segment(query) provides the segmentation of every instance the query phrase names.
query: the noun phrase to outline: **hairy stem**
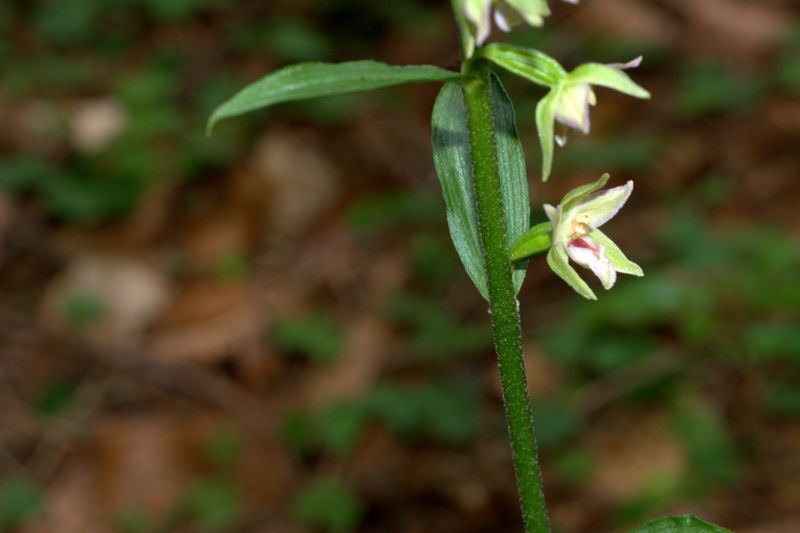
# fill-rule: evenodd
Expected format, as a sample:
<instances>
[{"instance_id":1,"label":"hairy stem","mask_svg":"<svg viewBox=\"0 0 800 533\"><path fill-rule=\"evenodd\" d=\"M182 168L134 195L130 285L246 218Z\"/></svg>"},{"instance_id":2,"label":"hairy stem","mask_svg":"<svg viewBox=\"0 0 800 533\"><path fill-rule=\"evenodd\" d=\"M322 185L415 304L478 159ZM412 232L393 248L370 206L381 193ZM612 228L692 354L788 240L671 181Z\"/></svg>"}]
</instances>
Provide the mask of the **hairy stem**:
<instances>
[{"instance_id":1,"label":"hairy stem","mask_svg":"<svg viewBox=\"0 0 800 533\"><path fill-rule=\"evenodd\" d=\"M510 245L507 233L506 217L498 168L493 108L488 67L481 61L470 62L467 68L470 75L463 85L472 153L474 184L482 248L487 276L490 310L504 400L506 418L525 528L528 533L546 533L550 531L542 484L541 470L538 462L531 406L524 366L520 318L512 276L512 267L509 256Z\"/></svg>"}]
</instances>

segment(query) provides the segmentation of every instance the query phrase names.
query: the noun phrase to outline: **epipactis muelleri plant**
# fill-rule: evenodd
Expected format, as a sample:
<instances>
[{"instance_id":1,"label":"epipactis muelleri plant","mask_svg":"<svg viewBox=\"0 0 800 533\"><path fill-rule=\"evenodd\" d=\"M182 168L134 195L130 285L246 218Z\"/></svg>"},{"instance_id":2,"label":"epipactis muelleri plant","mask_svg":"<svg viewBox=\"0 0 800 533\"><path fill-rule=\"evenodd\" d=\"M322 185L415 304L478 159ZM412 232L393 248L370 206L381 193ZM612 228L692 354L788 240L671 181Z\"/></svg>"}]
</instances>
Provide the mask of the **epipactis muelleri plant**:
<instances>
[{"instance_id":1,"label":"epipactis muelleri plant","mask_svg":"<svg viewBox=\"0 0 800 533\"><path fill-rule=\"evenodd\" d=\"M590 109L597 101L594 87L609 88L637 98L647 99L651 95L628 76L625 70L640 65L641 57L624 64L587 63L569 71L541 50L499 43L486 44L493 24L506 32L519 22L540 27L551 12L546 0L451 0L461 44L462 69L458 72L428 65L395 66L369 60L338 63L306 63L283 67L246 87L216 109L208 123L209 134L218 121L279 103L422 82L443 83L432 114L432 145L435 166L445 200L448 225L452 241L469 277L489 305L505 407L505 412L524 528L530 533L550 532L523 358L521 326L517 294L523 282L527 260L544 252L554 273L585 298L596 299L596 295L569 262L592 271L606 290L612 288L619 272L641 277L642 269L628 258L599 228L616 214L632 194L633 182L604 190L609 175L568 192L557 206L543 205L549 221L530 228L530 202L524 152L518 134L512 105L494 68L506 71L547 89L547 93L538 103L535 115L542 155L541 178L546 181L551 172L555 144L565 143L567 130L590 133ZM663 518L637 528L635 532L722 532L729 531L689 516Z\"/></svg>"}]
</instances>

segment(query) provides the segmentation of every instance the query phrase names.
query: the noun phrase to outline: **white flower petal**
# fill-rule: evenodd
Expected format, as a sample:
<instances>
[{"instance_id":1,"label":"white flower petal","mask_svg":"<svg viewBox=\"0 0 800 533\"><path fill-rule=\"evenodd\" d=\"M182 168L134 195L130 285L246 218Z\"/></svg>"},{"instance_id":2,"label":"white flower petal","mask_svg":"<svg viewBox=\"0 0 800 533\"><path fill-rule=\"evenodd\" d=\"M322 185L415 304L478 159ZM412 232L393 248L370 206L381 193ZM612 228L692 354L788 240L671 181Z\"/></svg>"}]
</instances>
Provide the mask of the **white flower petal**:
<instances>
[{"instance_id":1,"label":"white flower petal","mask_svg":"<svg viewBox=\"0 0 800 533\"><path fill-rule=\"evenodd\" d=\"M590 130L590 119L589 112L591 96L591 89L589 84L579 83L581 84L568 85L560 89L558 100L555 110L555 116L556 120L569 127L580 131L585 134L588 134Z\"/></svg>"},{"instance_id":2,"label":"white flower petal","mask_svg":"<svg viewBox=\"0 0 800 533\"><path fill-rule=\"evenodd\" d=\"M639 56L628 62L624 63L615 63L607 64L607 66L617 68L623 70L635 68L638 68L641 64L643 60L643 56Z\"/></svg>"},{"instance_id":3,"label":"white flower petal","mask_svg":"<svg viewBox=\"0 0 800 533\"><path fill-rule=\"evenodd\" d=\"M500 8L495 9L494 16L495 22L498 28L502 31L507 33L511 31L512 28L510 23Z\"/></svg>"},{"instance_id":4,"label":"white flower petal","mask_svg":"<svg viewBox=\"0 0 800 533\"><path fill-rule=\"evenodd\" d=\"M544 204L543 208L547 216L554 228L557 226L559 222L561 209L560 206L557 208L549 204Z\"/></svg>"},{"instance_id":5,"label":"white flower petal","mask_svg":"<svg viewBox=\"0 0 800 533\"><path fill-rule=\"evenodd\" d=\"M465 17L474 25L475 31L475 40L478 45L483 44L490 35L491 27L491 12L492 0L465 0L463 7Z\"/></svg>"},{"instance_id":6,"label":"white flower petal","mask_svg":"<svg viewBox=\"0 0 800 533\"><path fill-rule=\"evenodd\" d=\"M567 249L569 257L577 264L590 269L598 278L605 289L610 289L616 283L616 272L609 259L605 254L604 247L587 237L582 237L573 240L568 244Z\"/></svg>"}]
</instances>

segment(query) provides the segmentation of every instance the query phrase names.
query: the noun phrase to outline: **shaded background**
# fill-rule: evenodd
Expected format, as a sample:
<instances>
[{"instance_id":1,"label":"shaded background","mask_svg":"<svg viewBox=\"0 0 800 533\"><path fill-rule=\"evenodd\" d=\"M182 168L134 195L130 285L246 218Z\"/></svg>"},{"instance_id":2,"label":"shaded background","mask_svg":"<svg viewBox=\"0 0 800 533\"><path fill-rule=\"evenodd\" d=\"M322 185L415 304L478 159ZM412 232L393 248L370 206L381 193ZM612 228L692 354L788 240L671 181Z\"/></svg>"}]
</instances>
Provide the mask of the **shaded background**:
<instances>
[{"instance_id":1,"label":"shaded background","mask_svg":"<svg viewBox=\"0 0 800 533\"><path fill-rule=\"evenodd\" d=\"M292 61L371 58L397 63L458 64L449 2L342 0L43 0L0 2L0 456L0 530L26 532L472 532L521 530L485 304L468 282L448 239L443 206L431 161L429 117L437 87L424 85L288 105L223 123L210 140L202 134L209 111L248 82ZM663 513L694 513L742 532L800 532L800 247L800 5L789 0L585 0L578 8L557 3L544 30L520 29L510 39L545 50L570 67L584 61L624 61L646 55L634 77L653 92L653 101L641 102L600 89L591 133L558 152L553 180L541 185L533 110L541 90L507 78L528 156L535 222L544 218L539 206L608 170L616 184L635 178L637 191L608 231L648 273L644 279L624 278L596 303L584 302L548 270L543 260L533 261L521 296L526 352L553 528L562 532L620 531Z\"/></svg>"}]
</instances>

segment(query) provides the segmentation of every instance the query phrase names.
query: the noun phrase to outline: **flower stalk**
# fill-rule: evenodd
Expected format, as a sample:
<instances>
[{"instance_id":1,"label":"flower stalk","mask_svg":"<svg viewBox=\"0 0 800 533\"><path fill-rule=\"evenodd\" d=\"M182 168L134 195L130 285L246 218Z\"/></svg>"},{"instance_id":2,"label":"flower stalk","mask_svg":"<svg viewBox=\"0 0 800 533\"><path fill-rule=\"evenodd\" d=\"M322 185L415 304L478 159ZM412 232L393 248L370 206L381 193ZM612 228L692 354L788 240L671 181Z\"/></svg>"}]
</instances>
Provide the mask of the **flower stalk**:
<instances>
[{"instance_id":1,"label":"flower stalk","mask_svg":"<svg viewBox=\"0 0 800 533\"><path fill-rule=\"evenodd\" d=\"M487 278L490 311L513 461L525 528L528 533L546 533L550 531L543 489L541 470L538 461L531 405L524 365L520 316L512 276L512 265L509 254L510 245L506 227L506 216L498 167L495 126L490 89L489 69L485 62L479 60L469 62L466 67L468 78L462 83L464 94L473 163L473 176L481 245Z\"/></svg>"}]
</instances>

